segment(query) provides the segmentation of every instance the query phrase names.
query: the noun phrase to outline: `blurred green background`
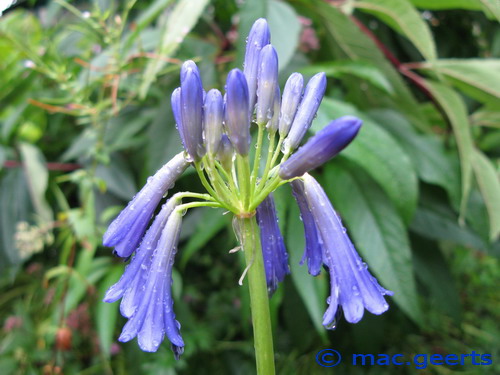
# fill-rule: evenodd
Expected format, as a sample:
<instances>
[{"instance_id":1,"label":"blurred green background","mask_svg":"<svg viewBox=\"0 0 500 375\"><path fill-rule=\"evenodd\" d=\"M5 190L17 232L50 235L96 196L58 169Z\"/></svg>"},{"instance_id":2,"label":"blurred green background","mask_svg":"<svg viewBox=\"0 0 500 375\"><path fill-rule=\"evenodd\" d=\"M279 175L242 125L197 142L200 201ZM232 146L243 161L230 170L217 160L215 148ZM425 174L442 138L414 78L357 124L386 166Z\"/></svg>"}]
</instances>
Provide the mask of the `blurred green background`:
<instances>
[{"instance_id":1,"label":"blurred green background","mask_svg":"<svg viewBox=\"0 0 500 375\"><path fill-rule=\"evenodd\" d=\"M279 374L496 374L500 373L500 270L499 266L500 200L500 3L496 0L292 0L216 0L78 1L19 1L0 18L0 374L252 374L255 370L247 289L236 284L243 270L239 255L227 253L236 245L229 218L209 209L191 210L185 218L174 274L175 308L186 344L185 355L176 363L166 342L155 355L139 351L136 341L122 344L116 341L125 320L118 314L118 304L102 304L103 292L119 277L125 265L100 243L106 225L153 173L181 148L170 108L170 94L179 83L180 62L193 58L199 65L205 88L223 88L227 71L242 64L246 34L256 17L267 17L280 59L281 85L294 70L308 76L324 70L329 78L327 93L310 133L316 131L338 116L354 113L366 122L357 140L340 155L316 173L342 217L357 248L383 286L395 292L389 311L381 316L368 314L355 326L342 320L335 331L325 331L321 325L329 285L325 272L315 279L299 264L304 244L302 225L289 189L280 189L275 196L293 270L271 300L277 369ZM416 354L492 353L493 365L433 366L418 370L413 366L355 366L345 363L328 370L315 363L315 354L323 348L335 348L347 358L351 353L401 353L410 358ZM186 173L173 190L204 191L194 174Z\"/></svg>"}]
</instances>

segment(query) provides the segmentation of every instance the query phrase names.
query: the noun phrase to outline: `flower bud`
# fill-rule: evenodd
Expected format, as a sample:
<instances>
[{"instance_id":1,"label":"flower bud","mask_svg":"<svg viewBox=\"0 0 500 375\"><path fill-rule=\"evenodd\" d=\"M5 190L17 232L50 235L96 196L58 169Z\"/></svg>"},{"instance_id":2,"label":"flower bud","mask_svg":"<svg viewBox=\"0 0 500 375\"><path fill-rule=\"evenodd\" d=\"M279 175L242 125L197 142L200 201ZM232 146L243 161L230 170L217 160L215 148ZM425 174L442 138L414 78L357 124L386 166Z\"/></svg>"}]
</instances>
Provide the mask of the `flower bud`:
<instances>
[{"instance_id":1,"label":"flower bud","mask_svg":"<svg viewBox=\"0 0 500 375\"><path fill-rule=\"evenodd\" d=\"M243 67L244 67L244 73L248 84L249 96L249 108L252 114L256 99L257 80L260 60L259 56L262 48L270 43L270 33L267 21L263 18L256 20L251 29L247 41L245 56Z\"/></svg>"},{"instance_id":2,"label":"flower bud","mask_svg":"<svg viewBox=\"0 0 500 375\"><path fill-rule=\"evenodd\" d=\"M280 92L279 85L276 85L274 98L273 105L273 115L269 122L268 122L266 127L270 133L274 133L278 130L281 102L281 96Z\"/></svg>"},{"instance_id":3,"label":"flower bud","mask_svg":"<svg viewBox=\"0 0 500 375\"><path fill-rule=\"evenodd\" d=\"M197 67L191 60L183 64L181 71L181 90L180 94L181 110L181 127L185 144L186 150L193 160L198 160L204 155L202 119L203 115L203 90L201 81Z\"/></svg>"},{"instance_id":4,"label":"flower bud","mask_svg":"<svg viewBox=\"0 0 500 375\"><path fill-rule=\"evenodd\" d=\"M285 85L282 98L280 118L279 119L279 130L280 136L285 137L288 133L295 116L298 107L301 100L303 88L303 76L299 73L293 73L288 79Z\"/></svg>"},{"instance_id":5,"label":"flower bud","mask_svg":"<svg viewBox=\"0 0 500 375\"><path fill-rule=\"evenodd\" d=\"M248 86L244 74L238 69L232 69L228 75L227 79L226 118L226 126L229 138L237 153L244 155L248 154L250 142L250 118L248 92Z\"/></svg>"},{"instance_id":6,"label":"flower bud","mask_svg":"<svg viewBox=\"0 0 500 375\"><path fill-rule=\"evenodd\" d=\"M217 153L221 140L222 132L223 110L223 99L221 94L217 89L212 89L206 94L204 110L204 122L205 142L208 153L212 155Z\"/></svg>"},{"instance_id":7,"label":"flower bud","mask_svg":"<svg viewBox=\"0 0 500 375\"><path fill-rule=\"evenodd\" d=\"M333 121L308 140L306 144L303 146L281 165L279 173L280 177L285 180L300 176L311 170L320 166L335 156L351 142L357 134L362 124L361 120L352 116L345 116Z\"/></svg>"},{"instance_id":8,"label":"flower bud","mask_svg":"<svg viewBox=\"0 0 500 375\"><path fill-rule=\"evenodd\" d=\"M181 88L179 87L173 91L171 98L171 105L174 117L176 123L176 127L180 136L183 147L186 149L186 143L184 139L184 134L182 125L181 106L180 100L181 92Z\"/></svg>"},{"instance_id":9,"label":"flower bud","mask_svg":"<svg viewBox=\"0 0 500 375\"><path fill-rule=\"evenodd\" d=\"M305 134L310 127L318 109L326 89L326 77L324 73L318 73L310 79L306 87L305 92L291 126L288 136L284 142L284 148L286 154L297 148Z\"/></svg>"},{"instance_id":10,"label":"flower bud","mask_svg":"<svg viewBox=\"0 0 500 375\"><path fill-rule=\"evenodd\" d=\"M223 134L221 138L219 149L217 155L217 160L219 161L226 172L231 173L233 159L234 153L234 149L227 135Z\"/></svg>"},{"instance_id":11,"label":"flower bud","mask_svg":"<svg viewBox=\"0 0 500 375\"><path fill-rule=\"evenodd\" d=\"M275 89L278 84L277 82L278 78L278 57L276 51L272 45L269 44L262 48L260 55L259 69L257 83L257 107L256 116L258 125L265 124L273 117L273 105L275 94Z\"/></svg>"}]
</instances>

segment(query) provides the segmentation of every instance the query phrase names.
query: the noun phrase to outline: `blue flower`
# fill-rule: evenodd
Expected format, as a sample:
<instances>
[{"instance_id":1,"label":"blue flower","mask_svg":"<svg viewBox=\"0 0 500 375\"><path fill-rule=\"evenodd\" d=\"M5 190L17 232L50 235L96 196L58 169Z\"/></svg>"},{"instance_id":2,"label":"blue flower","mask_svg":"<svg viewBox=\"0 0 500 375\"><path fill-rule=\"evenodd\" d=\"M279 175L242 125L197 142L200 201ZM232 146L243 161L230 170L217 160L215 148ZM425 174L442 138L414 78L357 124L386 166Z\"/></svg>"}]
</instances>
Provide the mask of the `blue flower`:
<instances>
[{"instance_id":1,"label":"blue flower","mask_svg":"<svg viewBox=\"0 0 500 375\"><path fill-rule=\"evenodd\" d=\"M180 230L182 218L182 214L174 209L179 202L173 198L164 205L147 232L143 241L131 262L118 282L109 289L104 298L104 302L113 302L122 297L120 309L123 316L129 319L122 331L119 340L123 342L131 341L137 335L139 345L142 350L150 352L156 351L166 335L172 344L172 349L177 357L182 354L184 343L179 331L180 325L175 319L175 315L173 311L173 300L171 295L172 271Z\"/></svg>"},{"instance_id":2,"label":"blue flower","mask_svg":"<svg viewBox=\"0 0 500 375\"><path fill-rule=\"evenodd\" d=\"M135 251L141 240L155 210L162 198L189 165L182 152L178 154L153 175L148 180L146 184L127 206L109 226L103 237L103 245L110 247L115 246L115 253L121 257L128 257Z\"/></svg>"},{"instance_id":3,"label":"blue flower","mask_svg":"<svg viewBox=\"0 0 500 375\"><path fill-rule=\"evenodd\" d=\"M308 140L306 144L303 146L281 165L279 174L281 178L285 180L300 176L307 172L320 166L335 156L346 147L356 136L362 124L361 120L352 116L345 116L333 121Z\"/></svg>"},{"instance_id":4,"label":"blue flower","mask_svg":"<svg viewBox=\"0 0 500 375\"><path fill-rule=\"evenodd\" d=\"M299 73L292 73L288 79L284 87L279 122L279 130L280 136L286 136L289 132L291 126L294 119L302 97L303 83L303 76Z\"/></svg>"},{"instance_id":5,"label":"blue flower","mask_svg":"<svg viewBox=\"0 0 500 375\"><path fill-rule=\"evenodd\" d=\"M288 264L288 256L282 235L279 228L277 214L272 194L269 194L257 208L256 216L260 231L260 237L268 290L270 295L276 290L278 283L283 281L286 275L290 272Z\"/></svg>"},{"instance_id":6,"label":"blue flower","mask_svg":"<svg viewBox=\"0 0 500 375\"><path fill-rule=\"evenodd\" d=\"M258 124L267 124L273 116L273 104L275 100L276 87L278 86L278 57L276 51L272 45L269 44L261 50L260 55L257 92L257 101L256 120Z\"/></svg>"},{"instance_id":7,"label":"blue flower","mask_svg":"<svg viewBox=\"0 0 500 375\"><path fill-rule=\"evenodd\" d=\"M302 196L307 201L307 210L314 219L317 231L308 234L312 237L318 234L322 241L315 249L317 253L315 257L319 256L319 248L323 249L321 255L325 266L329 268L331 292L328 301L329 306L323 317L323 325L328 328L335 328L337 314L339 306L341 306L346 320L351 323L356 323L362 318L365 308L373 314L381 314L387 310L389 306L385 300L384 296L394 294L379 285L377 281L369 272L366 265L356 251L343 226L340 218L333 208L326 194L317 181L310 174L305 174L301 180L297 180L296 185L302 184L299 189L295 190L297 194ZM305 231L311 231L311 226L305 226Z\"/></svg>"},{"instance_id":8,"label":"blue flower","mask_svg":"<svg viewBox=\"0 0 500 375\"><path fill-rule=\"evenodd\" d=\"M250 117L248 97L249 93L246 79L242 72L238 69L234 69L229 72L227 79L226 114L226 127L229 138L236 151L241 155L247 155L248 153L251 140L250 131Z\"/></svg>"}]
</instances>

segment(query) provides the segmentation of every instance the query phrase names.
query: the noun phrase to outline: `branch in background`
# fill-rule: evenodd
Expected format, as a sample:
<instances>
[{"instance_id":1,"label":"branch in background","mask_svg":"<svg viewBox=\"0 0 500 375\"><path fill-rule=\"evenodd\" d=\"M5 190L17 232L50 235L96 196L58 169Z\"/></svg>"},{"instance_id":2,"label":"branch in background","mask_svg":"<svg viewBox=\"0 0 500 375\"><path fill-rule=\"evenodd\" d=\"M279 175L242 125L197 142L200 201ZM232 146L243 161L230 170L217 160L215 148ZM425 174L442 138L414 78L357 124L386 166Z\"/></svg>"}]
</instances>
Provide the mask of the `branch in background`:
<instances>
[{"instance_id":1,"label":"branch in background","mask_svg":"<svg viewBox=\"0 0 500 375\"><path fill-rule=\"evenodd\" d=\"M410 64L405 64L401 63L393 53L361 22L353 16L351 16L352 21L359 27L361 31L371 39L381 51L387 59L391 62L394 67L423 93L434 103L439 106L439 105L425 84L425 80L421 76L414 72L410 70L412 65Z\"/></svg>"},{"instance_id":2,"label":"branch in background","mask_svg":"<svg viewBox=\"0 0 500 375\"><path fill-rule=\"evenodd\" d=\"M65 172L77 170L82 168L82 165L75 163L62 163L50 162L45 164L48 170L55 171L65 171ZM23 162L8 160L4 162L3 167L6 168L18 168L23 166Z\"/></svg>"}]
</instances>

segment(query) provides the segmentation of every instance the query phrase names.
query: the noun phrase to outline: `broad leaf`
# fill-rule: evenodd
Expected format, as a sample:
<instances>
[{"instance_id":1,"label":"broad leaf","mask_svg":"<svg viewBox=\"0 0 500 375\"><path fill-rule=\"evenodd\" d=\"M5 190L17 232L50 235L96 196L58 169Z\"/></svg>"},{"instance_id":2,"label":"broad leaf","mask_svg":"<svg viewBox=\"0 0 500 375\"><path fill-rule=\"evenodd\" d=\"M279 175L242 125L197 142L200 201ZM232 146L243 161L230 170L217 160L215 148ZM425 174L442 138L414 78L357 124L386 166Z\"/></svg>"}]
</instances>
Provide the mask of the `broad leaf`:
<instances>
[{"instance_id":1,"label":"broad leaf","mask_svg":"<svg viewBox=\"0 0 500 375\"><path fill-rule=\"evenodd\" d=\"M161 70L165 65L165 58L171 57L185 37L197 23L209 1L207 0L180 0L175 5L172 11L169 15L163 28L161 42L155 54L163 57L163 59L154 59L150 60L143 75L140 90L140 97L145 97L150 86L154 81Z\"/></svg>"},{"instance_id":2,"label":"broad leaf","mask_svg":"<svg viewBox=\"0 0 500 375\"><path fill-rule=\"evenodd\" d=\"M267 18L271 34L271 42L276 49L279 59L279 68L280 70L287 66L287 65L293 56L299 43L299 38L302 27L299 21L298 16L293 8L289 5L282 1L276 0L271 0L268 5Z\"/></svg>"},{"instance_id":3,"label":"broad leaf","mask_svg":"<svg viewBox=\"0 0 500 375\"><path fill-rule=\"evenodd\" d=\"M382 90L388 94L392 94L394 92L390 82L389 82L385 76L375 65L362 61L335 61L333 62L310 65L301 70L301 72L308 75L312 75L319 72L324 72L328 77L341 78L346 75L352 75L367 81L374 86Z\"/></svg>"},{"instance_id":4,"label":"broad leaf","mask_svg":"<svg viewBox=\"0 0 500 375\"><path fill-rule=\"evenodd\" d=\"M461 161L462 187L461 216L465 215L467 200L470 192L472 179L472 160L474 147L471 132L469 127L467 113L465 105L459 95L449 87L437 82L426 81L425 83L445 113L453 129L455 136Z\"/></svg>"},{"instance_id":5,"label":"broad leaf","mask_svg":"<svg viewBox=\"0 0 500 375\"><path fill-rule=\"evenodd\" d=\"M496 240L500 233L500 181L498 172L488 158L483 153L478 150L474 150L473 157L473 166L477 181L486 205L490 223L490 240L492 241Z\"/></svg>"},{"instance_id":6,"label":"broad leaf","mask_svg":"<svg viewBox=\"0 0 500 375\"><path fill-rule=\"evenodd\" d=\"M45 160L41 151L33 145L25 143L20 144L20 150L23 161L24 169L34 207L40 218L47 221L51 221L53 218L53 214L51 209L45 198L45 194L48 186L48 171L45 164Z\"/></svg>"},{"instance_id":7,"label":"broad leaf","mask_svg":"<svg viewBox=\"0 0 500 375\"><path fill-rule=\"evenodd\" d=\"M390 133L409 156L418 175L425 182L438 185L446 190L453 205L458 209L460 202L460 169L458 155L456 152L451 152L446 149L444 141L436 135L430 134L421 134L413 127L403 115L391 110L375 110L369 112L370 116L379 124Z\"/></svg>"},{"instance_id":8,"label":"broad leaf","mask_svg":"<svg viewBox=\"0 0 500 375\"><path fill-rule=\"evenodd\" d=\"M409 0L361 0L354 2L354 6L366 12L374 15L389 26L410 40L426 60L434 60L436 57L436 47L430 29L428 25L410 2Z\"/></svg>"},{"instance_id":9,"label":"broad leaf","mask_svg":"<svg viewBox=\"0 0 500 375\"><path fill-rule=\"evenodd\" d=\"M379 184L393 202L406 223L409 223L416 208L418 196L418 187L416 174L411 161L405 152L391 136L388 132L366 115L347 104L327 98L322 102L317 120L311 130L316 131L320 129L333 119L346 115L354 115L362 119L364 123L357 137L341 154L364 168Z\"/></svg>"},{"instance_id":10,"label":"broad leaf","mask_svg":"<svg viewBox=\"0 0 500 375\"><path fill-rule=\"evenodd\" d=\"M465 60L459 59L442 59L420 65L423 69L428 70L432 73L437 72L443 75L466 94L480 101L486 102L495 101L499 103L500 97L500 59L469 59Z\"/></svg>"},{"instance_id":11,"label":"broad leaf","mask_svg":"<svg viewBox=\"0 0 500 375\"><path fill-rule=\"evenodd\" d=\"M348 232L360 254L383 286L394 292L393 299L406 314L419 325L422 321L421 312L414 278L410 247L405 226L392 203L376 184L361 170L350 163L338 163L328 165L324 175L325 187L332 201L348 228Z\"/></svg>"}]
</instances>

